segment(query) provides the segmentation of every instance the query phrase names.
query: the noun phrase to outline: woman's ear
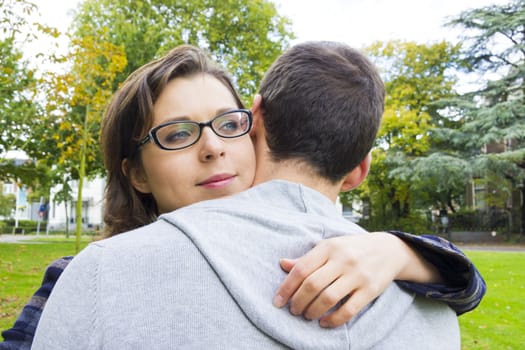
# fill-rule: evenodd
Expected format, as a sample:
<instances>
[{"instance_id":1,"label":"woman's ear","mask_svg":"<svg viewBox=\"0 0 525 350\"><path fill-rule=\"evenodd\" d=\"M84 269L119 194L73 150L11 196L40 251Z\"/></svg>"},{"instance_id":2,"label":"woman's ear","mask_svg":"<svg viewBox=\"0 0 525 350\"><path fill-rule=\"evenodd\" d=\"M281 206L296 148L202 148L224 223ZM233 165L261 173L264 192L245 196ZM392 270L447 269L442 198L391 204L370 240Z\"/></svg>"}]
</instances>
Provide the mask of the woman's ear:
<instances>
[{"instance_id":1,"label":"woman's ear","mask_svg":"<svg viewBox=\"0 0 525 350\"><path fill-rule=\"evenodd\" d=\"M371 154L370 151L357 167L354 168L351 172L347 174L341 186L341 192L346 192L351 190L359 186L365 179L368 174L370 168L371 160Z\"/></svg>"},{"instance_id":2,"label":"woman's ear","mask_svg":"<svg viewBox=\"0 0 525 350\"><path fill-rule=\"evenodd\" d=\"M121 163L121 169L124 175L129 178L131 185L138 191L142 193L151 193L150 187L142 168L131 165L127 158L124 158Z\"/></svg>"}]
</instances>

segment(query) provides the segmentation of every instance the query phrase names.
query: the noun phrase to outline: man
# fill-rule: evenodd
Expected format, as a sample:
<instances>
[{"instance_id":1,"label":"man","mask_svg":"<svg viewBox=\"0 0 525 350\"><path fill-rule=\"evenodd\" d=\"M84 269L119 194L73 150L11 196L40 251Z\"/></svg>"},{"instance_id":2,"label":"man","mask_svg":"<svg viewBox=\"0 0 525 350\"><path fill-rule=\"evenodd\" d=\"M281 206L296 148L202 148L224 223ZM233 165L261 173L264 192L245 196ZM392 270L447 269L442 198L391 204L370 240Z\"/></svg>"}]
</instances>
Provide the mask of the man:
<instances>
[{"instance_id":1,"label":"man","mask_svg":"<svg viewBox=\"0 0 525 350\"><path fill-rule=\"evenodd\" d=\"M377 72L368 60L358 52L342 44L321 42L295 46L279 58L266 75L253 106L255 151L257 156L256 187L230 198L204 202L164 215L155 223L90 247L76 257L64 273L47 305L37 332L34 349L90 348L125 349L218 348L255 349L278 348L317 349L408 349L459 349L459 330L455 313L443 304L413 296L393 284L361 313L343 326L333 329L321 328L317 322L297 318L269 303L285 275L276 262L280 257L301 257L321 239L355 232L366 233L363 229L343 219L333 204L339 192L353 189L365 179L370 165L370 153L383 111L384 88ZM148 269L143 268L144 261L149 263Z\"/></svg>"}]
</instances>

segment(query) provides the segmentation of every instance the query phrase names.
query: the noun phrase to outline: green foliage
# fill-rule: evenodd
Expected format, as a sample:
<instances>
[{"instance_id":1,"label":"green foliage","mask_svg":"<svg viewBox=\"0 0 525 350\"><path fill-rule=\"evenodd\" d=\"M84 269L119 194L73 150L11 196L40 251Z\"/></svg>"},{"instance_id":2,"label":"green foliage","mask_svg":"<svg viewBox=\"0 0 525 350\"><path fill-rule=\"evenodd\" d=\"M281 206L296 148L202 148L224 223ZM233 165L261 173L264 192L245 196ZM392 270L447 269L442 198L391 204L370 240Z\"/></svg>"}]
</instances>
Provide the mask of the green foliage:
<instances>
[{"instance_id":1,"label":"green foliage","mask_svg":"<svg viewBox=\"0 0 525 350\"><path fill-rule=\"evenodd\" d=\"M82 229L82 201L83 181L86 176L100 171L103 165L88 167L88 162L101 161L98 143L99 128L103 110L112 93L112 89L117 74L123 70L127 63L122 47L116 46L108 42L100 41L98 37L86 36L72 41L73 47L72 57L74 60L72 73L66 75L66 81L70 82L80 78L80 83L74 85L71 102L73 112L67 120L63 120L61 125L71 126L76 120L76 124L72 129L71 135L78 135L78 139L69 144L69 149L75 152L77 162L73 163L73 169L78 170L78 182L75 217L76 221L76 242L77 251L80 251L80 240ZM72 155L68 155L66 151L59 160L69 159Z\"/></svg>"},{"instance_id":2,"label":"green foliage","mask_svg":"<svg viewBox=\"0 0 525 350\"><path fill-rule=\"evenodd\" d=\"M71 39L71 51L64 57L60 58L71 63L70 71L63 73L47 72L41 81L40 89L46 92L47 98L42 123L35 127L33 132L45 142L42 148L46 151L41 156L61 174L69 174L71 179L79 179L81 162L80 158L84 155L87 163L86 174L90 176L103 173L98 141L101 117L106 104L113 92L113 88L117 74L125 69L126 61L122 48L100 39L105 33L101 33L97 36L88 36L78 39Z\"/></svg>"},{"instance_id":3,"label":"green foliage","mask_svg":"<svg viewBox=\"0 0 525 350\"><path fill-rule=\"evenodd\" d=\"M414 200L418 208L449 208L453 213L456 209L454 204L462 203L466 186L471 176L471 169L468 162L462 159L437 152L425 157L418 157L406 162L407 166L401 166L391 172L392 176L396 177L400 177L406 180L410 183L410 190L417 195Z\"/></svg>"},{"instance_id":4,"label":"green foliage","mask_svg":"<svg viewBox=\"0 0 525 350\"><path fill-rule=\"evenodd\" d=\"M479 88L463 95L458 99L451 101L451 105L462 115L461 124L453 130L445 129L440 134L448 136L462 158L472 159L471 165L477 177L484 180L488 189L486 203L505 210L510 200L512 190L521 187L521 196L525 195L525 40L525 2L516 0L503 5L495 5L463 12L448 24L463 27L466 34L463 52L463 61L469 72L479 75ZM520 220L523 228L523 218L515 217L516 221Z\"/></svg>"},{"instance_id":5,"label":"green foliage","mask_svg":"<svg viewBox=\"0 0 525 350\"><path fill-rule=\"evenodd\" d=\"M381 229L405 227L421 232L428 226L426 218L422 219L417 210L425 211L431 206L442 207L464 194L464 189L459 187L465 183L464 173L448 162L446 155L436 155L431 158L426 159L434 150L432 133L436 128L450 122L444 117L438 101L456 96L454 85L457 79L454 71L459 53L459 46L443 42L431 44L419 44L412 42L391 41L375 43L366 49L369 54L379 67L385 80L387 95L383 120L379 133L370 173L361 193L361 197L370 205L370 227ZM448 175L443 178L443 172L452 167L456 172L452 180ZM455 185L451 188L447 187L451 182Z\"/></svg>"},{"instance_id":6,"label":"green foliage","mask_svg":"<svg viewBox=\"0 0 525 350\"><path fill-rule=\"evenodd\" d=\"M38 222L34 220L18 220L18 224L17 229L23 230L24 234L28 234L36 232L38 226ZM7 219L9 220L0 221L2 223L0 226L4 228L3 233L12 233L15 226L15 219ZM41 232L45 230L46 222L41 220L40 225Z\"/></svg>"},{"instance_id":7,"label":"green foliage","mask_svg":"<svg viewBox=\"0 0 525 350\"><path fill-rule=\"evenodd\" d=\"M35 110L31 99L34 93L34 72L27 67L27 62L23 61L22 52L15 45L15 38L9 38L5 39L0 39L0 56L1 60L0 71L0 115L3 115L0 119L0 154L10 150L23 150L26 146L27 132L27 128L35 114Z\"/></svg>"},{"instance_id":8,"label":"green foliage","mask_svg":"<svg viewBox=\"0 0 525 350\"><path fill-rule=\"evenodd\" d=\"M395 152L400 151L410 156L417 156L425 154L430 146L429 131L443 121L436 104L440 99L456 96L453 89L457 79L453 71L459 50L459 46L443 42L432 44L419 44L412 42L391 41L389 42L377 42L368 47L367 51L372 58L380 67L384 79L387 93L384 116L381 129L378 135L378 142L379 146L386 144L390 150Z\"/></svg>"},{"instance_id":9,"label":"green foliage","mask_svg":"<svg viewBox=\"0 0 525 350\"><path fill-rule=\"evenodd\" d=\"M11 194L4 195L3 193L0 193L0 216L5 217L10 217L14 210L16 203L16 199L15 195Z\"/></svg>"},{"instance_id":10,"label":"green foliage","mask_svg":"<svg viewBox=\"0 0 525 350\"><path fill-rule=\"evenodd\" d=\"M14 150L22 150L31 153L33 144L29 142L28 132L36 112L36 108L32 100L35 93L35 71L29 68L28 62L23 59L22 51L17 45L22 41L29 41L33 39L33 34L23 34L32 32L27 20L28 16L35 10L35 6L28 1L20 0L9 1L0 0L0 128L0 155L4 156L7 151ZM28 167L23 168L14 166L12 162L0 157L0 179L18 179L23 178L28 179L24 175Z\"/></svg>"},{"instance_id":11,"label":"green foliage","mask_svg":"<svg viewBox=\"0 0 525 350\"><path fill-rule=\"evenodd\" d=\"M487 209L475 209L463 208L454 213L449 214L450 225L454 231L463 231L484 232L495 231L508 233L509 225L508 219L510 214L506 211L493 206L492 206Z\"/></svg>"},{"instance_id":12,"label":"green foliage","mask_svg":"<svg viewBox=\"0 0 525 350\"><path fill-rule=\"evenodd\" d=\"M521 187L525 191L523 184L525 176L525 49L525 2L513 1L505 5L496 5L463 12L451 21L451 25L463 26L466 30L462 46L439 43L424 45L396 41L371 45L368 50L383 73L387 92L384 120L378 136L378 147L374 152L375 159L368 180L359 194L370 207L371 223L388 228L411 216L415 210L433 208L446 209L453 212L464 203L465 185L474 177L485 183L487 190L484 200L487 205L505 209L510 202L513 189ZM479 89L460 95L454 91L459 69L477 75ZM488 149L498 149L497 153L486 153Z\"/></svg>"},{"instance_id":13,"label":"green foliage","mask_svg":"<svg viewBox=\"0 0 525 350\"><path fill-rule=\"evenodd\" d=\"M450 22L450 25L465 27L468 34L463 52L463 59L469 71L477 73L480 77L480 88L470 93L464 94L460 101L456 101L457 108L462 110L464 116L462 125L455 136L456 144L469 152L473 149L480 149L488 144L506 142L510 143L507 151L521 151L520 156L511 161L525 168L525 160L523 150L525 146L525 82L523 78L525 74L525 3L521 1L514 1L504 5L496 5L464 12Z\"/></svg>"},{"instance_id":14,"label":"green foliage","mask_svg":"<svg viewBox=\"0 0 525 350\"><path fill-rule=\"evenodd\" d=\"M115 80L116 84L123 81L129 74L140 66L166 52L175 46L186 43L208 49L216 60L226 66L236 80L241 93L246 101L253 95L263 74L276 57L287 47L293 36L289 28L289 20L279 15L273 3L267 0L200 0L196 1L182 0L145 0L141 1L119 0L85 0L81 5L74 20L75 30L74 37L94 36L94 33L107 32L102 38L115 45L123 47L128 64Z\"/></svg>"},{"instance_id":15,"label":"green foliage","mask_svg":"<svg viewBox=\"0 0 525 350\"><path fill-rule=\"evenodd\" d=\"M42 111L37 100L39 79L36 70L30 67L28 62L22 56L21 43L29 44L35 39L38 33L49 29L37 23L29 23L28 19L36 10L36 6L27 0L0 1L0 116L0 153L3 157L9 150L23 151L30 159L21 164L12 159L0 158L0 180L7 181L16 181L32 188L34 192L47 197L52 181L49 168L41 159L45 151L43 146L45 138L38 134ZM48 131L49 123L40 127Z\"/></svg>"}]
</instances>

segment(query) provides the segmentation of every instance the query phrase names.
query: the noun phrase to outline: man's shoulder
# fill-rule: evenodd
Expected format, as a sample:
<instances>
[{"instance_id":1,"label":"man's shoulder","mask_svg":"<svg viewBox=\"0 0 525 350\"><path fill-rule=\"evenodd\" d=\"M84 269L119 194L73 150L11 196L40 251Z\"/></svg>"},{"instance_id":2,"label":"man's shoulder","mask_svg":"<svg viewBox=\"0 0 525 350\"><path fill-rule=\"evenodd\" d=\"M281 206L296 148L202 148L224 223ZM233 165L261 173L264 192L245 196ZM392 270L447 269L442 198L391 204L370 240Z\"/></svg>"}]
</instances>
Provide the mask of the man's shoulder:
<instances>
[{"instance_id":1,"label":"man's shoulder","mask_svg":"<svg viewBox=\"0 0 525 350\"><path fill-rule=\"evenodd\" d=\"M130 231L124 232L102 240L91 243L94 246L105 249L119 249L117 250L134 249L137 247L142 247L152 245L161 245L166 240L172 240L181 235L176 235L177 228L163 220L157 220L157 221Z\"/></svg>"}]
</instances>

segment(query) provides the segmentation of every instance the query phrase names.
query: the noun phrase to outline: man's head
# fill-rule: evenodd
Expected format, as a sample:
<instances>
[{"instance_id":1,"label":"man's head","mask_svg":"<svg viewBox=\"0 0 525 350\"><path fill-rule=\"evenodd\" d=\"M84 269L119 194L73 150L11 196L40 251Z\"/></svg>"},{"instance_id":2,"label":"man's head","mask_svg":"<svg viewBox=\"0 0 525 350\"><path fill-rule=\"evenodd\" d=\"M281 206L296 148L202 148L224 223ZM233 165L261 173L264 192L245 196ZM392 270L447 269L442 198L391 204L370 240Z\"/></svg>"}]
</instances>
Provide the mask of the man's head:
<instances>
[{"instance_id":1,"label":"man's head","mask_svg":"<svg viewBox=\"0 0 525 350\"><path fill-rule=\"evenodd\" d=\"M277 59L266 74L262 82L259 93L262 97L261 111L267 145L273 162L296 161L307 165L320 176L334 183L339 181L366 158L373 144L383 112L385 91L383 82L373 64L362 54L344 44L331 42L308 42L294 46Z\"/></svg>"}]
</instances>

